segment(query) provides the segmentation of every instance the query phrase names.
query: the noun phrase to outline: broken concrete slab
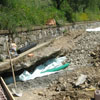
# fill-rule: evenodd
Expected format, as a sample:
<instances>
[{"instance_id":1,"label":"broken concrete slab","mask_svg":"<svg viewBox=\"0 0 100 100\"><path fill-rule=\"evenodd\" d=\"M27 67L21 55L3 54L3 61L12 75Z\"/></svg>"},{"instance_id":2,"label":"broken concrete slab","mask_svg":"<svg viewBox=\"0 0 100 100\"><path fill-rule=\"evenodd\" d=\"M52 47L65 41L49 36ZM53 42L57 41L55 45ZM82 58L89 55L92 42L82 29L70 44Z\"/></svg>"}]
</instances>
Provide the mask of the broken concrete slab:
<instances>
[{"instance_id":1,"label":"broken concrete slab","mask_svg":"<svg viewBox=\"0 0 100 100\"><path fill-rule=\"evenodd\" d=\"M37 50L50 44L52 42L50 41L48 42L46 42L35 47L21 54L17 57L12 59L12 61L14 64L15 65L18 63L22 62L25 58L26 57L27 59L27 54L28 54ZM4 72L3 71L11 69L10 64L10 60L8 59L5 61L0 63L0 72Z\"/></svg>"}]
</instances>

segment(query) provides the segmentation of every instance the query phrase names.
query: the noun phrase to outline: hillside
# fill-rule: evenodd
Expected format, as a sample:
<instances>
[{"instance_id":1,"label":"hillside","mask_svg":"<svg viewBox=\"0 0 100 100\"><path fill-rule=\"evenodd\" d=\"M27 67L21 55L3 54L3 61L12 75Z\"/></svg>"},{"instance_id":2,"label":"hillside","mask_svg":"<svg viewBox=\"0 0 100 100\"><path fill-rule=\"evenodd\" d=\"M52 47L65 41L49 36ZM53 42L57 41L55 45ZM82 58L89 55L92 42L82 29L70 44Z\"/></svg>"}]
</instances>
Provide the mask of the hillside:
<instances>
[{"instance_id":1,"label":"hillside","mask_svg":"<svg viewBox=\"0 0 100 100\"><path fill-rule=\"evenodd\" d=\"M26 27L39 25L45 25L47 20L53 18L56 20L57 24L61 25L67 22L85 21L92 20L96 20L96 21L100 20L100 1L98 0L79 0L0 0L0 29L8 29L12 31L17 27Z\"/></svg>"}]
</instances>

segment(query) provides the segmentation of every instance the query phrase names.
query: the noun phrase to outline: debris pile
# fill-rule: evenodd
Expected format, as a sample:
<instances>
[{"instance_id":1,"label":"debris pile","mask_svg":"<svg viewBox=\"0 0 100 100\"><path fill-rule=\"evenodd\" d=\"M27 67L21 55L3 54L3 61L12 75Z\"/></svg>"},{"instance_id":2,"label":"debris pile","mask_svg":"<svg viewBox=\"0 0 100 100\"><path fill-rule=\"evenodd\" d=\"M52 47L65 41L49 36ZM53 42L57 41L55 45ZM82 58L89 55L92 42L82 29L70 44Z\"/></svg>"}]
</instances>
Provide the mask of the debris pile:
<instances>
[{"instance_id":1,"label":"debris pile","mask_svg":"<svg viewBox=\"0 0 100 100\"><path fill-rule=\"evenodd\" d=\"M99 47L98 45L94 51L90 53L93 59L92 58L91 64L92 62L95 67L99 67L100 65L100 44Z\"/></svg>"},{"instance_id":2,"label":"debris pile","mask_svg":"<svg viewBox=\"0 0 100 100\"><path fill-rule=\"evenodd\" d=\"M100 71L99 67L84 67L86 68L75 69L72 73L66 74L66 76L61 77L57 80L52 82L48 88L51 91L56 91L57 94L56 95L52 95L52 100L90 100L94 99L95 95L94 94L96 90L100 90ZM96 56L99 52L99 50L97 54L96 52ZM93 60L94 62L94 59Z\"/></svg>"},{"instance_id":3,"label":"debris pile","mask_svg":"<svg viewBox=\"0 0 100 100\"><path fill-rule=\"evenodd\" d=\"M27 86L27 88L34 87L36 88L41 87L46 87L47 89L47 91L43 92L44 90L43 88L42 91L37 93L40 98L39 99L35 99L37 100L41 99L42 100L79 100L92 100L93 97L94 99L94 94L95 90L100 90L100 67L99 69L100 61L100 46L98 46L100 43L99 44L100 37L99 32L92 32L90 33L84 34L84 35L79 37L78 39L74 41L76 47L71 50L73 51L68 52L66 55L67 58L71 63L69 68L73 68L73 70L68 72L68 70L66 69L57 73L40 78L37 78L33 80L29 81L24 84L20 82L19 85L22 89L26 89ZM32 94L33 98L36 94ZM62 46L62 42L60 40L61 44ZM21 99L19 100L23 100L25 99ZM66 45L63 46L67 47ZM50 84L49 85L49 86L46 85Z\"/></svg>"}]
</instances>

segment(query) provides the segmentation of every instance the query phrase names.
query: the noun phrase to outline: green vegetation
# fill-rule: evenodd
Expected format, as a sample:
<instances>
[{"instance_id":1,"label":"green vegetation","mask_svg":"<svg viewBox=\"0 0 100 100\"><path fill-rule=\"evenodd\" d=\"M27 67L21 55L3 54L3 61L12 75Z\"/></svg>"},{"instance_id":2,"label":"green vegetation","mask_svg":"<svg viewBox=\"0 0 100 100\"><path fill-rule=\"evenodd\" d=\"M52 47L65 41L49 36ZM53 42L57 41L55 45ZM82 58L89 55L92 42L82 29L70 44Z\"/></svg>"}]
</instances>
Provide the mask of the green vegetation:
<instances>
[{"instance_id":1,"label":"green vegetation","mask_svg":"<svg viewBox=\"0 0 100 100\"><path fill-rule=\"evenodd\" d=\"M0 0L0 29L7 29L13 31L17 27L27 27L39 25L45 25L46 21L49 19L54 18L57 22L57 24L63 24L67 22L83 21L96 20L100 20L100 0Z\"/></svg>"}]
</instances>

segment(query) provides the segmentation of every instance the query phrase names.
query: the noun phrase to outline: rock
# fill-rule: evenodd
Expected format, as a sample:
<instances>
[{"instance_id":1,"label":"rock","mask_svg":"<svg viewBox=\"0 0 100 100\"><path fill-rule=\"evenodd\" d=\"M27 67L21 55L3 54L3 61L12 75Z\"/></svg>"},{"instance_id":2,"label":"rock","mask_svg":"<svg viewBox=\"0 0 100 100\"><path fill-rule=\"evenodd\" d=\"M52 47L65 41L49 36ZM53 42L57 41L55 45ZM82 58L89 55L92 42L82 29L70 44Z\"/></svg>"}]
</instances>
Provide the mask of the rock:
<instances>
[{"instance_id":1,"label":"rock","mask_svg":"<svg viewBox=\"0 0 100 100\"><path fill-rule=\"evenodd\" d=\"M32 63L29 61L25 62L22 62L21 65L24 69L25 68L30 67Z\"/></svg>"},{"instance_id":2,"label":"rock","mask_svg":"<svg viewBox=\"0 0 100 100\"><path fill-rule=\"evenodd\" d=\"M56 84L60 83L56 80L52 82L52 84Z\"/></svg>"},{"instance_id":3,"label":"rock","mask_svg":"<svg viewBox=\"0 0 100 100\"><path fill-rule=\"evenodd\" d=\"M0 35L0 44L4 44L5 40L5 37L1 37Z\"/></svg>"},{"instance_id":4,"label":"rock","mask_svg":"<svg viewBox=\"0 0 100 100\"><path fill-rule=\"evenodd\" d=\"M65 97L64 95L63 100L66 100L66 96Z\"/></svg>"},{"instance_id":5,"label":"rock","mask_svg":"<svg viewBox=\"0 0 100 100\"><path fill-rule=\"evenodd\" d=\"M62 84L63 85L56 86L55 91L58 91L56 92L61 91L66 91L66 87Z\"/></svg>"},{"instance_id":6,"label":"rock","mask_svg":"<svg viewBox=\"0 0 100 100\"><path fill-rule=\"evenodd\" d=\"M60 91L61 89L58 85L55 89L56 92Z\"/></svg>"},{"instance_id":7,"label":"rock","mask_svg":"<svg viewBox=\"0 0 100 100\"><path fill-rule=\"evenodd\" d=\"M99 67L99 63L98 65L97 61L94 65L97 67Z\"/></svg>"},{"instance_id":8,"label":"rock","mask_svg":"<svg viewBox=\"0 0 100 100\"><path fill-rule=\"evenodd\" d=\"M61 91L65 91L66 89L66 88L63 84L61 87Z\"/></svg>"},{"instance_id":9,"label":"rock","mask_svg":"<svg viewBox=\"0 0 100 100\"><path fill-rule=\"evenodd\" d=\"M38 95L43 96L44 96L44 93L43 92L39 92Z\"/></svg>"},{"instance_id":10,"label":"rock","mask_svg":"<svg viewBox=\"0 0 100 100\"><path fill-rule=\"evenodd\" d=\"M2 61L2 62L6 60L6 55L1 54L0 57L0 61Z\"/></svg>"},{"instance_id":11,"label":"rock","mask_svg":"<svg viewBox=\"0 0 100 100\"><path fill-rule=\"evenodd\" d=\"M64 82L64 78L62 77L60 77L58 81L60 82L58 83L63 83Z\"/></svg>"},{"instance_id":12,"label":"rock","mask_svg":"<svg viewBox=\"0 0 100 100\"><path fill-rule=\"evenodd\" d=\"M74 84L77 86L82 84L86 81L87 75L85 75L81 74L78 79L76 83Z\"/></svg>"},{"instance_id":13,"label":"rock","mask_svg":"<svg viewBox=\"0 0 100 100\"><path fill-rule=\"evenodd\" d=\"M84 85L80 85L81 89L85 89L87 87Z\"/></svg>"},{"instance_id":14,"label":"rock","mask_svg":"<svg viewBox=\"0 0 100 100\"><path fill-rule=\"evenodd\" d=\"M35 55L33 53L29 53L28 56L29 57L33 57Z\"/></svg>"},{"instance_id":15,"label":"rock","mask_svg":"<svg viewBox=\"0 0 100 100\"><path fill-rule=\"evenodd\" d=\"M100 80L98 83L98 87L100 88Z\"/></svg>"},{"instance_id":16,"label":"rock","mask_svg":"<svg viewBox=\"0 0 100 100\"><path fill-rule=\"evenodd\" d=\"M95 52L91 52L91 56L94 57L96 56L96 53Z\"/></svg>"}]
</instances>

